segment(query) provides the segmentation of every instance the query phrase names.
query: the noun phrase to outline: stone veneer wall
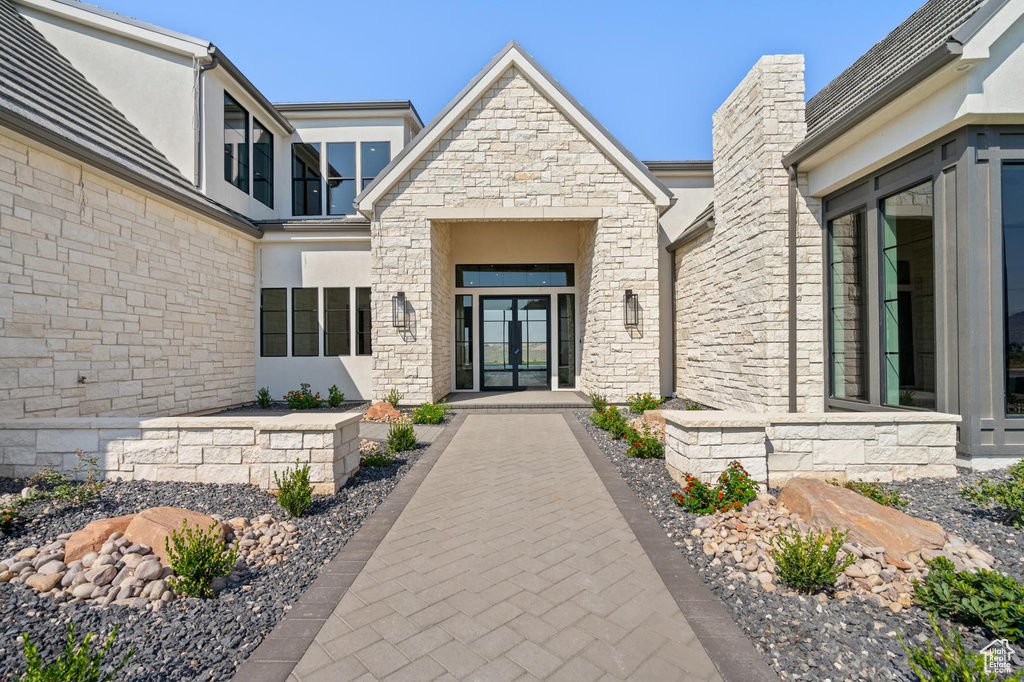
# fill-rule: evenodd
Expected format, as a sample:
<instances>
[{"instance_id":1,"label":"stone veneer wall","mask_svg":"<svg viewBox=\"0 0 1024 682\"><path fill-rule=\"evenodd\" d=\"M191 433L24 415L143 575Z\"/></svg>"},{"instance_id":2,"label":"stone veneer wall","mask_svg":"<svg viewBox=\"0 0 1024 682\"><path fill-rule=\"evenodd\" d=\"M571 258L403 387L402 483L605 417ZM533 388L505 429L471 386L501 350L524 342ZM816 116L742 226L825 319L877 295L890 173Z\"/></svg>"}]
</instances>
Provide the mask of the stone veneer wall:
<instances>
[{"instance_id":1,"label":"stone veneer wall","mask_svg":"<svg viewBox=\"0 0 1024 682\"><path fill-rule=\"evenodd\" d=\"M789 402L788 177L780 159L805 137L803 59L800 55L763 56L713 117L715 227L711 233L681 248L675 256L677 311L676 393L680 396L716 407L757 411L786 411ZM819 411L823 409L822 273L821 232L815 216L816 202L798 197L798 410Z\"/></svg>"},{"instance_id":2,"label":"stone veneer wall","mask_svg":"<svg viewBox=\"0 0 1024 682\"><path fill-rule=\"evenodd\" d=\"M678 481L686 472L710 483L734 460L739 461L755 479L775 487L796 476L809 476L847 480L889 481L925 477L950 477L955 475L957 415L920 412L831 413L823 414L773 414L726 412L689 412L665 411L666 429L666 465Z\"/></svg>"},{"instance_id":3,"label":"stone veneer wall","mask_svg":"<svg viewBox=\"0 0 1024 682\"><path fill-rule=\"evenodd\" d=\"M374 313L374 355L373 392L376 397L396 386L410 402L440 398L451 389L452 295L450 251L442 234L445 225L432 225L425 215L430 208L586 207L603 209L592 238L581 239L590 252L580 255L591 267L578 273L581 308L584 312L581 390L600 390L616 401L635 391L658 391L658 215L653 203L513 66L497 82L415 167L378 203L372 226ZM622 323L622 292L628 287L637 292L646 315L641 335L632 339ZM415 334L401 333L390 326L392 295L404 290L413 312Z\"/></svg>"},{"instance_id":4,"label":"stone veneer wall","mask_svg":"<svg viewBox=\"0 0 1024 682\"><path fill-rule=\"evenodd\" d=\"M173 415L251 401L254 389L254 247L251 239L135 191L132 187L57 156L51 150L0 131L0 419L30 416Z\"/></svg>"},{"instance_id":5,"label":"stone veneer wall","mask_svg":"<svg viewBox=\"0 0 1024 682\"><path fill-rule=\"evenodd\" d=\"M69 471L78 463L76 449L95 456L106 479L256 484L265 489L274 488L274 472L281 473L298 462L310 465L310 480L318 492L335 493L359 467L358 437L360 412L340 415L290 415L286 417L206 417L131 419L127 418L29 419L0 422L0 476L20 478L46 468Z\"/></svg>"}]
</instances>

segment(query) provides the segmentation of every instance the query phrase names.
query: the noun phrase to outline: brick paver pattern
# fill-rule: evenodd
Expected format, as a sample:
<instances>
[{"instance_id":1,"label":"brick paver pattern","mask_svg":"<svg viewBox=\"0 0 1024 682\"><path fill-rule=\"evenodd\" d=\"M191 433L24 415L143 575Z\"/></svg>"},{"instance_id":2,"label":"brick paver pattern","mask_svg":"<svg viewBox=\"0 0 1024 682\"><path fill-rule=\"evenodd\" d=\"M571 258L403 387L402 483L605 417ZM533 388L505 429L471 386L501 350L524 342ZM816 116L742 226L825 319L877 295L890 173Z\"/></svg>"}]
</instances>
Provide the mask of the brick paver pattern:
<instances>
[{"instance_id":1,"label":"brick paver pattern","mask_svg":"<svg viewBox=\"0 0 1024 682\"><path fill-rule=\"evenodd\" d=\"M290 680L300 682L351 680L600 680L721 680L717 671L566 424L559 414L469 416L293 671Z\"/></svg>"}]
</instances>

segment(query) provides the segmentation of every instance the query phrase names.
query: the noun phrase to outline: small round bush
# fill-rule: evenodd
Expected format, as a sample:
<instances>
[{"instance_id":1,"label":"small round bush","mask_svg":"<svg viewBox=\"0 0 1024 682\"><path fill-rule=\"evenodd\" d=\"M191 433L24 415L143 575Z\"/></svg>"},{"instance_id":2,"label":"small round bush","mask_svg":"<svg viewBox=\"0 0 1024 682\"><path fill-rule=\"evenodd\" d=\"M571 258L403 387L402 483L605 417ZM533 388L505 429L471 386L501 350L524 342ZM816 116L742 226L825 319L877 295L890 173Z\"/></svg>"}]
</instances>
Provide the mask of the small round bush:
<instances>
[{"instance_id":1,"label":"small round bush","mask_svg":"<svg viewBox=\"0 0 1024 682\"><path fill-rule=\"evenodd\" d=\"M170 566L175 575L170 579L175 591L187 597L213 597L214 593L211 586L213 579L229 575L237 559L237 550L233 548L225 549L218 530L218 522L205 531L199 527L191 528L187 527L187 520L183 520L181 531L172 531L171 538L165 539L165 546L169 559Z\"/></svg>"},{"instance_id":2,"label":"small round bush","mask_svg":"<svg viewBox=\"0 0 1024 682\"><path fill-rule=\"evenodd\" d=\"M337 385L332 385L329 389L327 402L330 407L335 408L341 405L345 399L345 395L338 389Z\"/></svg>"},{"instance_id":3,"label":"small round bush","mask_svg":"<svg viewBox=\"0 0 1024 682\"><path fill-rule=\"evenodd\" d=\"M416 447L416 437L412 423L408 422L397 422L392 424L389 430L387 440L387 445L389 449L395 452L400 452L412 449Z\"/></svg>"},{"instance_id":4,"label":"small round bush","mask_svg":"<svg viewBox=\"0 0 1024 682\"><path fill-rule=\"evenodd\" d=\"M291 517L296 518L302 516L311 504L312 487L309 481L309 473L310 467L306 465L300 466L298 460L294 469L289 468L284 471L283 475L279 477L277 471L274 471L275 483L278 489L277 501Z\"/></svg>"},{"instance_id":5,"label":"small round bush","mask_svg":"<svg viewBox=\"0 0 1024 682\"><path fill-rule=\"evenodd\" d=\"M658 441L655 435L645 426L642 433L636 429L629 429L625 437L628 444L627 457L647 459L656 459L664 457L664 445Z\"/></svg>"},{"instance_id":6,"label":"small round bush","mask_svg":"<svg viewBox=\"0 0 1024 682\"><path fill-rule=\"evenodd\" d=\"M811 532L802 536L796 529L787 534L781 534L772 539L770 554L776 566L776 575L785 583L799 592L808 594L833 587L839 575L858 558L854 555L849 555L840 561L837 556L848 535L848 531L839 531L834 527L828 532Z\"/></svg>"},{"instance_id":7,"label":"small round bush","mask_svg":"<svg viewBox=\"0 0 1024 682\"><path fill-rule=\"evenodd\" d=\"M443 422L447 414L451 408L443 400L439 403L425 403L415 408L413 412L413 424L439 424Z\"/></svg>"}]
</instances>

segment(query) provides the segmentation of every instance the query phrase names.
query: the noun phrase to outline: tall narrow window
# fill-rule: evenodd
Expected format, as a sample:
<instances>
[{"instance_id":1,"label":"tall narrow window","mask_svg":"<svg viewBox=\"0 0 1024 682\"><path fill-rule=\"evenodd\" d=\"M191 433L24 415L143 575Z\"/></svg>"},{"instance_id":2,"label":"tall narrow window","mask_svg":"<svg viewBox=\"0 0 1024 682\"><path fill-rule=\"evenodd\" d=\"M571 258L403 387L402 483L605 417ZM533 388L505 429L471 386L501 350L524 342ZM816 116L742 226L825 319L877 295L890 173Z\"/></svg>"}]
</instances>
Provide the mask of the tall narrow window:
<instances>
[{"instance_id":1,"label":"tall narrow window","mask_svg":"<svg viewBox=\"0 0 1024 682\"><path fill-rule=\"evenodd\" d=\"M356 355L371 355L372 349L371 292L370 288L359 287L355 289L356 297Z\"/></svg>"},{"instance_id":2,"label":"tall narrow window","mask_svg":"<svg viewBox=\"0 0 1024 682\"><path fill-rule=\"evenodd\" d=\"M1002 167L1002 207L1003 219L1005 314L1005 348L1006 414L1011 415L1024 415L1024 266L1024 167L1024 163L1005 163Z\"/></svg>"},{"instance_id":3,"label":"tall narrow window","mask_svg":"<svg viewBox=\"0 0 1024 682\"><path fill-rule=\"evenodd\" d=\"M224 179L244 192L249 193L249 159L248 112L234 99L225 93L224 98Z\"/></svg>"},{"instance_id":4,"label":"tall narrow window","mask_svg":"<svg viewBox=\"0 0 1024 682\"><path fill-rule=\"evenodd\" d=\"M457 295L456 299L455 378L455 389L472 389L474 385L472 347L473 336L472 309L472 295Z\"/></svg>"},{"instance_id":5,"label":"tall narrow window","mask_svg":"<svg viewBox=\"0 0 1024 682\"><path fill-rule=\"evenodd\" d=\"M328 213L332 215L346 215L355 213L353 202L356 195L356 177L355 142L341 142L339 143L328 143L327 147L328 161L328 168L327 172L329 208Z\"/></svg>"},{"instance_id":6,"label":"tall narrow window","mask_svg":"<svg viewBox=\"0 0 1024 682\"><path fill-rule=\"evenodd\" d=\"M343 288L324 288L325 327L325 356L346 356L351 355L350 290L347 286Z\"/></svg>"},{"instance_id":7,"label":"tall narrow window","mask_svg":"<svg viewBox=\"0 0 1024 682\"><path fill-rule=\"evenodd\" d=\"M361 189L365 189L386 166L390 161L390 142L361 142Z\"/></svg>"},{"instance_id":8,"label":"tall narrow window","mask_svg":"<svg viewBox=\"0 0 1024 682\"><path fill-rule=\"evenodd\" d=\"M935 293L932 182L928 181L882 200L883 221L882 230L883 251L882 266L884 306L883 314L884 332L884 381L883 400L885 404L935 409L936 363Z\"/></svg>"},{"instance_id":9,"label":"tall narrow window","mask_svg":"<svg viewBox=\"0 0 1024 682\"><path fill-rule=\"evenodd\" d=\"M575 379L576 357L575 348L576 344L575 333L575 294L558 294L558 388L574 388L576 384Z\"/></svg>"},{"instance_id":10,"label":"tall narrow window","mask_svg":"<svg viewBox=\"0 0 1024 682\"><path fill-rule=\"evenodd\" d=\"M287 294L285 288L267 288L261 290L260 323L261 343L261 357L287 357Z\"/></svg>"},{"instance_id":11,"label":"tall narrow window","mask_svg":"<svg viewBox=\"0 0 1024 682\"><path fill-rule=\"evenodd\" d=\"M865 215L862 210L828 221L829 254L830 360L830 394L837 398L860 400L868 400L867 378L865 280Z\"/></svg>"},{"instance_id":12,"label":"tall narrow window","mask_svg":"<svg viewBox=\"0 0 1024 682\"><path fill-rule=\"evenodd\" d=\"M322 214L322 198L320 159L320 145L316 143L293 143L292 148L293 208L293 215L300 216L318 216Z\"/></svg>"},{"instance_id":13,"label":"tall narrow window","mask_svg":"<svg viewBox=\"0 0 1024 682\"><path fill-rule=\"evenodd\" d=\"M319 355L318 290L316 288L292 288L292 357L306 357Z\"/></svg>"},{"instance_id":14,"label":"tall narrow window","mask_svg":"<svg viewBox=\"0 0 1024 682\"><path fill-rule=\"evenodd\" d=\"M257 119L253 118L253 196L259 201L270 208L274 206L273 195L274 151L273 136Z\"/></svg>"}]
</instances>

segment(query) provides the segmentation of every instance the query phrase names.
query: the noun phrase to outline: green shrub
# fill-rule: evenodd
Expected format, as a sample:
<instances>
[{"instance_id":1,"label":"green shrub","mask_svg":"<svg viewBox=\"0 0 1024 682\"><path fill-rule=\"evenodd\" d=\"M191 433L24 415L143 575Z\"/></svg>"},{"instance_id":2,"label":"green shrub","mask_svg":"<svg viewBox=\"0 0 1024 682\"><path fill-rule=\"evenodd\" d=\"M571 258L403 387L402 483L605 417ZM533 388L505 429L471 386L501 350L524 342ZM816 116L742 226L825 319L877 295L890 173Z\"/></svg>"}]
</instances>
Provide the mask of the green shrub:
<instances>
[{"instance_id":1,"label":"green shrub","mask_svg":"<svg viewBox=\"0 0 1024 682\"><path fill-rule=\"evenodd\" d=\"M648 427L644 426L642 432L632 428L630 428L625 437L628 444L627 457L647 459L656 459L664 457L664 445L657 440L656 436Z\"/></svg>"},{"instance_id":2,"label":"green shrub","mask_svg":"<svg viewBox=\"0 0 1024 682\"><path fill-rule=\"evenodd\" d=\"M345 399L344 393L340 392L336 385L332 385L329 389L327 402L330 407L335 408L341 405Z\"/></svg>"},{"instance_id":3,"label":"green shrub","mask_svg":"<svg viewBox=\"0 0 1024 682\"><path fill-rule=\"evenodd\" d=\"M616 439L624 437L630 428L627 421L620 411L616 406L608 406L605 410L591 414L590 419L595 425L604 430L609 432L609 436Z\"/></svg>"},{"instance_id":4,"label":"green shrub","mask_svg":"<svg viewBox=\"0 0 1024 682\"><path fill-rule=\"evenodd\" d=\"M319 393L313 393L310 389L310 384L306 383L301 383L299 389L290 391L283 396L287 402L288 408L300 410L305 409L313 409L318 407L323 403Z\"/></svg>"},{"instance_id":5,"label":"green shrub","mask_svg":"<svg viewBox=\"0 0 1024 682\"><path fill-rule=\"evenodd\" d=\"M700 404L689 400L684 398L684 406L685 410L692 411L703 411L704 407Z\"/></svg>"},{"instance_id":6,"label":"green shrub","mask_svg":"<svg viewBox=\"0 0 1024 682\"><path fill-rule=\"evenodd\" d=\"M452 409L443 400L439 403L425 403L415 408L413 412L413 423L418 424L439 424L443 422L447 413Z\"/></svg>"},{"instance_id":7,"label":"green shrub","mask_svg":"<svg viewBox=\"0 0 1024 682\"><path fill-rule=\"evenodd\" d=\"M417 442L412 422L399 422L393 423L389 429L387 440L387 445L389 449L395 452L401 452L415 448Z\"/></svg>"},{"instance_id":8,"label":"green shrub","mask_svg":"<svg viewBox=\"0 0 1024 682\"><path fill-rule=\"evenodd\" d=\"M398 409L400 402L404 396L396 388L392 388L384 398L383 401L391 404L393 408Z\"/></svg>"},{"instance_id":9,"label":"green shrub","mask_svg":"<svg viewBox=\"0 0 1024 682\"><path fill-rule=\"evenodd\" d=\"M960 492L962 497L984 508L995 506L1001 507L1007 515L1014 526L1020 528L1024 523L1024 461L1018 463L1009 469L1009 478L1000 482L994 482L982 477L976 485L965 488Z\"/></svg>"},{"instance_id":10,"label":"green shrub","mask_svg":"<svg viewBox=\"0 0 1024 682\"><path fill-rule=\"evenodd\" d=\"M104 486L104 482L99 479L98 456L86 456L83 450L77 449L76 454L78 462L72 470L71 475L47 469L38 472L29 479L28 485L35 489L29 500L46 500L56 505L69 507L82 505L98 496Z\"/></svg>"},{"instance_id":11,"label":"green shrub","mask_svg":"<svg viewBox=\"0 0 1024 682\"><path fill-rule=\"evenodd\" d=\"M256 393L256 404L261 408L265 409L271 407L272 403L271 395L268 387L261 387Z\"/></svg>"},{"instance_id":12,"label":"green shrub","mask_svg":"<svg viewBox=\"0 0 1024 682\"><path fill-rule=\"evenodd\" d=\"M955 565L947 558L941 556L927 562L930 571L924 580L916 582L914 595L917 602L930 613L962 622L968 625L981 625L995 636L1018 642L1024 641L1024 583L1017 582L1012 577L988 570L956 571Z\"/></svg>"},{"instance_id":13,"label":"green shrub","mask_svg":"<svg viewBox=\"0 0 1024 682\"><path fill-rule=\"evenodd\" d=\"M277 500L281 507L293 518L302 516L311 504L313 490L309 480L309 465L300 466L298 459L295 468L287 468L280 478L275 470L274 477L278 491Z\"/></svg>"},{"instance_id":14,"label":"green shrub","mask_svg":"<svg viewBox=\"0 0 1024 682\"><path fill-rule=\"evenodd\" d=\"M934 617L929 614L932 629L938 640L938 647L929 639L923 647L908 647L900 634L900 641L908 657L908 664L918 679L924 682L998 682L1000 675L985 672L985 659L983 654L967 651L958 632L952 628L952 638L942 632ZM1011 676L1001 678L1007 682L1020 682L1023 676L1018 672Z\"/></svg>"},{"instance_id":15,"label":"green shrub","mask_svg":"<svg viewBox=\"0 0 1024 682\"><path fill-rule=\"evenodd\" d=\"M4 533L15 524L20 515L20 508L24 503L23 498L18 498L14 503L9 506L4 506L0 507L0 533Z\"/></svg>"},{"instance_id":16,"label":"green shrub","mask_svg":"<svg viewBox=\"0 0 1024 682\"><path fill-rule=\"evenodd\" d=\"M756 498L758 492L757 485L738 461L732 461L720 475L714 487L709 486L689 474L685 474L685 485L681 493L673 493L672 497L680 505L692 513L706 514L733 509L739 509Z\"/></svg>"},{"instance_id":17,"label":"green shrub","mask_svg":"<svg viewBox=\"0 0 1024 682\"><path fill-rule=\"evenodd\" d=\"M642 414L648 410L657 409L664 400L664 398L656 397L648 392L646 393L639 393L628 396L626 402L629 410L635 414Z\"/></svg>"},{"instance_id":18,"label":"green shrub","mask_svg":"<svg viewBox=\"0 0 1024 682\"><path fill-rule=\"evenodd\" d=\"M91 655L90 651L93 634L87 633L80 644L75 641L73 624L69 624L67 641L63 652L55 661L45 664L36 646L31 643L28 633L23 633L22 638L24 655L26 659L26 672L18 679L22 682L107 682L120 678L119 673L136 651L133 647L110 673L102 674L103 661L113 644L119 629L116 625L106 641L97 653Z\"/></svg>"},{"instance_id":19,"label":"green shrub","mask_svg":"<svg viewBox=\"0 0 1024 682\"><path fill-rule=\"evenodd\" d=\"M198 527L187 528L187 520L183 520L181 531L172 531L171 538L165 538L165 548L168 554L170 567L175 574L170 580L175 591L187 597L214 597L211 585L213 578L228 576L237 559L237 550L233 548L226 548L220 538L218 523L214 523L205 531Z\"/></svg>"},{"instance_id":20,"label":"green shrub","mask_svg":"<svg viewBox=\"0 0 1024 682\"><path fill-rule=\"evenodd\" d=\"M602 395L592 391L589 396L592 407L596 412L604 412L608 406L608 400Z\"/></svg>"},{"instance_id":21,"label":"green shrub","mask_svg":"<svg viewBox=\"0 0 1024 682\"><path fill-rule=\"evenodd\" d=\"M833 485L846 488L885 506L897 508L903 507L907 505L908 501L901 497L898 490L886 491L882 486L877 483L861 481L851 481L841 482L836 479L830 479L828 482Z\"/></svg>"},{"instance_id":22,"label":"green shrub","mask_svg":"<svg viewBox=\"0 0 1024 682\"><path fill-rule=\"evenodd\" d=\"M385 448L366 453L360 458L360 467L376 467L385 468L393 465L395 461L395 454L389 448Z\"/></svg>"},{"instance_id":23,"label":"green shrub","mask_svg":"<svg viewBox=\"0 0 1024 682\"><path fill-rule=\"evenodd\" d=\"M776 567L776 575L785 583L797 591L808 594L833 587L839 575L857 560L856 555L848 555L841 561L836 557L848 535L848 531L839 531L834 527L828 532L811 532L802 536L796 529L787 534L781 534L772 539L770 553Z\"/></svg>"}]
</instances>

